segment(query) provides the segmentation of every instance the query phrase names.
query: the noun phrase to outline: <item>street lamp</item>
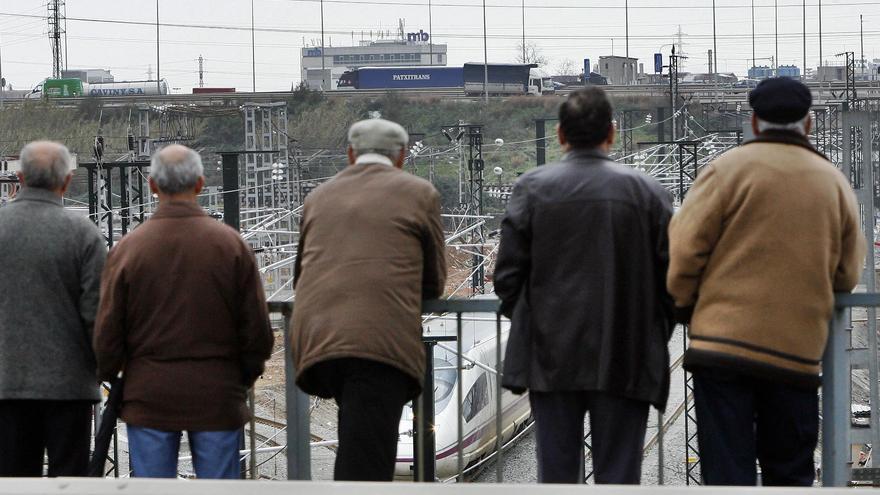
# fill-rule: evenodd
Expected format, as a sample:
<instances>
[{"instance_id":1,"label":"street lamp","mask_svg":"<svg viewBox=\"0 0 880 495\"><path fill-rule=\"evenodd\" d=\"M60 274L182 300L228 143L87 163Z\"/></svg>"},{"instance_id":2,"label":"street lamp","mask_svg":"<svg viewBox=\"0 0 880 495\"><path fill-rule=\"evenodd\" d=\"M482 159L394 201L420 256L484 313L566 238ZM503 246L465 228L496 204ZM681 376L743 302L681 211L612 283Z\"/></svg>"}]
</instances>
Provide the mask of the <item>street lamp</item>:
<instances>
[{"instance_id":1,"label":"street lamp","mask_svg":"<svg viewBox=\"0 0 880 495\"><path fill-rule=\"evenodd\" d=\"M271 174L272 186L272 205L274 211L277 205L277 190L276 185L284 180L284 175L285 173L283 164L276 162L271 165L272 170Z\"/></svg>"}]
</instances>

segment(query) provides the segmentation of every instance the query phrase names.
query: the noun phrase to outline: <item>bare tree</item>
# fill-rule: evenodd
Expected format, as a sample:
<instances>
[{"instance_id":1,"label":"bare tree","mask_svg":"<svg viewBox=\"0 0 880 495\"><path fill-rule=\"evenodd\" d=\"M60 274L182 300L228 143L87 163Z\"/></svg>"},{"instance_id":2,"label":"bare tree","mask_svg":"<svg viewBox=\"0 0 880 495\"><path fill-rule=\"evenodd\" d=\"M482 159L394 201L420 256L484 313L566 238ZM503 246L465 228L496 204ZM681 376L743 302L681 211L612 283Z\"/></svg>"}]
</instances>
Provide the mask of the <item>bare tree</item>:
<instances>
[{"instance_id":1,"label":"bare tree","mask_svg":"<svg viewBox=\"0 0 880 495\"><path fill-rule=\"evenodd\" d=\"M562 60L555 66L554 71L554 75L567 76L578 76L581 74L581 70L578 66L572 59L567 58Z\"/></svg>"},{"instance_id":2,"label":"bare tree","mask_svg":"<svg viewBox=\"0 0 880 495\"><path fill-rule=\"evenodd\" d=\"M517 62L527 64L536 64L539 66L545 66L549 64L550 59L542 53L539 47L534 42L526 42L524 47L522 42L518 42L516 46L517 53L516 60Z\"/></svg>"}]
</instances>

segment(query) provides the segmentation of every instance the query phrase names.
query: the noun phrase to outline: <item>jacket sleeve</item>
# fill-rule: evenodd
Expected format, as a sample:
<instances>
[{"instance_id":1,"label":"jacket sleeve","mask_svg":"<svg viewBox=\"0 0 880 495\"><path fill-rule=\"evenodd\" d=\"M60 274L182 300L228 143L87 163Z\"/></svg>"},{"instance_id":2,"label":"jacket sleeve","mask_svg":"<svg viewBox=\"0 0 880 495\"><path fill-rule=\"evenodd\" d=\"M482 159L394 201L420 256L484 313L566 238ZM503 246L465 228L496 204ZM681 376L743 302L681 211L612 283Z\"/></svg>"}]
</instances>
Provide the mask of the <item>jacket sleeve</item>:
<instances>
[{"instance_id":1,"label":"jacket sleeve","mask_svg":"<svg viewBox=\"0 0 880 495\"><path fill-rule=\"evenodd\" d=\"M867 249L867 242L859 222L860 216L858 206L854 195L848 185L843 185L841 196L841 218L842 222L841 229L842 235L840 256L834 277L833 286L834 290L849 292L856 286L860 278Z\"/></svg>"},{"instance_id":2,"label":"jacket sleeve","mask_svg":"<svg viewBox=\"0 0 880 495\"><path fill-rule=\"evenodd\" d=\"M422 299L432 299L442 296L445 290L447 272L446 259L446 246L440 211L440 195L436 190L432 190L427 215L426 226L422 238L423 258Z\"/></svg>"},{"instance_id":3,"label":"jacket sleeve","mask_svg":"<svg viewBox=\"0 0 880 495\"><path fill-rule=\"evenodd\" d=\"M93 345L98 367L98 379L102 381L111 381L123 367L125 358L126 319L127 283L125 279L125 272L119 261L118 247L110 251L101 277L100 288L100 303L95 317Z\"/></svg>"},{"instance_id":4,"label":"jacket sleeve","mask_svg":"<svg viewBox=\"0 0 880 495\"><path fill-rule=\"evenodd\" d=\"M530 209L527 185L521 178L515 185L507 207L506 212L501 224L501 239L493 279L495 292L501 300L501 313L507 317L511 317L522 289L526 283L531 264L531 228Z\"/></svg>"},{"instance_id":5,"label":"jacket sleeve","mask_svg":"<svg viewBox=\"0 0 880 495\"><path fill-rule=\"evenodd\" d=\"M83 244L83 250L80 260L80 294L78 307L83 327L88 333L89 342L93 342L94 334L94 326L100 297L101 275L106 261L107 253L106 244L97 229L90 223L88 227L86 238Z\"/></svg>"},{"instance_id":6,"label":"jacket sleeve","mask_svg":"<svg viewBox=\"0 0 880 495\"><path fill-rule=\"evenodd\" d=\"M655 232L655 262L658 270L657 291L658 302L665 321L663 322L667 331L666 336L667 340L671 337L674 326L674 302L666 287L666 281L669 265L669 238L668 234L669 224L673 214L672 199L671 194L663 188L659 193L657 205L654 212L655 216L654 224Z\"/></svg>"},{"instance_id":7,"label":"jacket sleeve","mask_svg":"<svg viewBox=\"0 0 880 495\"><path fill-rule=\"evenodd\" d=\"M240 257L239 288L240 292L237 328L242 374L245 383L249 388L263 372L265 368L265 362L271 355L274 339L269 319L267 306L262 282L254 256L248 247L242 243L243 252Z\"/></svg>"},{"instance_id":8,"label":"jacket sleeve","mask_svg":"<svg viewBox=\"0 0 880 495\"><path fill-rule=\"evenodd\" d=\"M667 287L673 299L679 315L688 315L695 305L699 294L699 286L702 275L721 233L723 220L722 188L715 167L709 165L694 183L680 209L673 217L669 225L670 260L667 278ZM686 316L678 316L679 321L686 320Z\"/></svg>"}]
</instances>

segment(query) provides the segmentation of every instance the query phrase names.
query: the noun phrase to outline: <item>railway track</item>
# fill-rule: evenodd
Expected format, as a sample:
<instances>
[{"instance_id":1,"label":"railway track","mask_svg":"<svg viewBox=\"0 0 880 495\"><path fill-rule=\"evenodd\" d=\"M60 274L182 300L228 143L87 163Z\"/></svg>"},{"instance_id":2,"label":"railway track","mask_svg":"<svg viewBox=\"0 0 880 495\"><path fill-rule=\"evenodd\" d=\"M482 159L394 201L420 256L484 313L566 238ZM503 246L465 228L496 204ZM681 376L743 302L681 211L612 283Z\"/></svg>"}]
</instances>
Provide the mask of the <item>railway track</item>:
<instances>
[{"instance_id":1,"label":"railway track","mask_svg":"<svg viewBox=\"0 0 880 495\"><path fill-rule=\"evenodd\" d=\"M286 424L275 420L255 415L254 420L256 423L271 427L279 430L286 429ZM261 441L270 441L266 445L279 446L281 445L256 432L254 432L254 436ZM324 442L327 440L315 434L310 434L311 442ZM334 445L327 445L326 448L335 452L337 447Z\"/></svg>"}]
</instances>

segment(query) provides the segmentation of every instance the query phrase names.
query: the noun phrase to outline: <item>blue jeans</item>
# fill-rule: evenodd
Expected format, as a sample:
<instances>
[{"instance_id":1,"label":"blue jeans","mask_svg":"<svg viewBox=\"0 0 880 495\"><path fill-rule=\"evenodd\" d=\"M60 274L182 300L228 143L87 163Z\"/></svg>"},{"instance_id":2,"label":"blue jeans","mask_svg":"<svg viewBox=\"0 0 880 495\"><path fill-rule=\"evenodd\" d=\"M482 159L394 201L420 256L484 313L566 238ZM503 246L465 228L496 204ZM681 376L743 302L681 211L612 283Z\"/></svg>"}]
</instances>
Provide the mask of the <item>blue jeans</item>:
<instances>
[{"instance_id":1,"label":"blue jeans","mask_svg":"<svg viewBox=\"0 0 880 495\"><path fill-rule=\"evenodd\" d=\"M177 478L177 473L179 449L182 431L167 431L127 425L130 458L134 476L149 478ZM239 447L241 441L242 429L223 431L187 431L196 476L201 479L240 479Z\"/></svg>"}]
</instances>

